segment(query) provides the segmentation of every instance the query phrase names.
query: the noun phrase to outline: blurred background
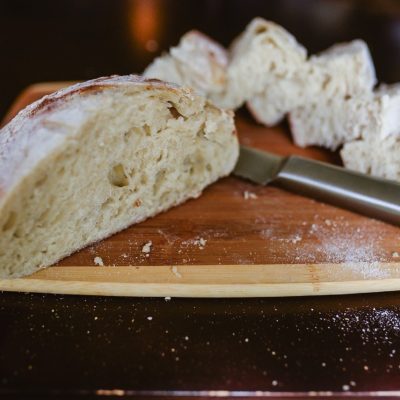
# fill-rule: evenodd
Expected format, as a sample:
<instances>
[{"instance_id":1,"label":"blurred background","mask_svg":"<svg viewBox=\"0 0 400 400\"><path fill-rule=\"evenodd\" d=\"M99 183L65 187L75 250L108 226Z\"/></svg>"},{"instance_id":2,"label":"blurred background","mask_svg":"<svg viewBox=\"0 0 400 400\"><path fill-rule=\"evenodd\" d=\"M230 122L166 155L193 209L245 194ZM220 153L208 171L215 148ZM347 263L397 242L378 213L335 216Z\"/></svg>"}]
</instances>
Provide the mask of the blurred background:
<instances>
[{"instance_id":1,"label":"blurred background","mask_svg":"<svg viewBox=\"0 0 400 400\"><path fill-rule=\"evenodd\" d=\"M177 43L182 34L193 28L199 29L227 46L254 16L261 16L285 26L313 54L337 42L360 38L364 39L370 47L375 63L379 80L390 83L400 80L400 0L193 0L14 0L0 2L0 48L2 56L0 60L0 119L20 91L30 84L43 81L82 80L113 74L140 73L153 58Z\"/></svg>"}]
</instances>

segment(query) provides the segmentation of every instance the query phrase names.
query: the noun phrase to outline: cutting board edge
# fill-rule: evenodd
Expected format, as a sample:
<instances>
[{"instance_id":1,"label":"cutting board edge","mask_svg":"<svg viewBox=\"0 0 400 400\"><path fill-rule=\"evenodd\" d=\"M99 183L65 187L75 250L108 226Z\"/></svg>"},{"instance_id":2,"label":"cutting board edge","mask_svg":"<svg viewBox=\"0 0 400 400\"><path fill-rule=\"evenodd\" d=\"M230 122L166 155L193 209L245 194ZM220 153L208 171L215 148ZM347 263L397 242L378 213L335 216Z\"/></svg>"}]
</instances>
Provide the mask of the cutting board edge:
<instances>
[{"instance_id":1,"label":"cutting board edge","mask_svg":"<svg viewBox=\"0 0 400 400\"><path fill-rule=\"evenodd\" d=\"M177 297L216 298L273 297L315 296L328 295L340 295L396 291L400 290L400 278L392 279L379 279L363 281L306 283L244 284L188 284L142 283L138 284L126 283L98 283L79 281L60 281L52 280L50 288L48 281L37 279L17 279L0 281L0 290L8 292L23 292L49 294L102 296L129 297Z\"/></svg>"}]
</instances>

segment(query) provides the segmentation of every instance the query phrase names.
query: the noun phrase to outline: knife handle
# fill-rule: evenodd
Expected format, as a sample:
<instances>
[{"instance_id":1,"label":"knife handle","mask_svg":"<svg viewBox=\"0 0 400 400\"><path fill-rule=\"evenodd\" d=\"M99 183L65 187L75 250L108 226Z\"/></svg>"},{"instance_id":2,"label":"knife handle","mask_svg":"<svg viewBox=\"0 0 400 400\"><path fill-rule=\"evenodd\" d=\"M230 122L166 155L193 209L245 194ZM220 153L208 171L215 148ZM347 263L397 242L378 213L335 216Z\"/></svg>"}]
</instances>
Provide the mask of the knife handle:
<instances>
[{"instance_id":1,"label":"knife handle","mask_svg":"<svg viewBox=\"0 0 400 400\"><path fill-rule=\"evenodd\" d=\"M274 182L280 186L294 192L361 213L371 217L384 220L393 224L400 225L400 184L388 180L372 177L329 164L296 156L290 156L284 163Z\"/></svg>"}]
</instances>

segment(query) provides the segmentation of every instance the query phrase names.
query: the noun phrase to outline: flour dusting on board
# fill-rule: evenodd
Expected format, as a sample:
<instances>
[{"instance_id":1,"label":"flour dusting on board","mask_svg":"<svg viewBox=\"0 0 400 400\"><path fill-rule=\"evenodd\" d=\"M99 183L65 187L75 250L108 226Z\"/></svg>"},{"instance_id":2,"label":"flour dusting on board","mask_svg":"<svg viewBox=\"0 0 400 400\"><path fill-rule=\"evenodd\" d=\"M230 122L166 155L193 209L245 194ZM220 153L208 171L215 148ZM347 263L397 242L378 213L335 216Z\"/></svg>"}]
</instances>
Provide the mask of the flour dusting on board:
<instances>
[{"instance_id":1,"label":"flour dusting on board","mask_svg":"<svg viewBox=\"0 0 400 400\"><path fill-rule=\"evenodd\" d=\"M325 256L328 263L345 263L351 268L361 273L364 278L384 278L389 275L388 271L385 271L380 268L379 263L384 260L384 253L379 245L381 239L379 235L371 235L371 233L365 234L363 229L359 228L344 230L337 232L339 228L337 223L331 223L328 228L321 227L315 231L315 235L319 239L320 243L317 247L317 251L322 252Z\"/></svg>"},{"instance_id":2,"label":"flour dusting on board","mask_svg":"<svg viewBox=\"0 0 400 400\"><path fill-rule=\"evenodd\" d=\"M311 222L305 221L301 224L292 228L289 235L277 229L272 228L265 228L259 231L259 236L265 240L268 251L273 252L275 247L274 242L284 247L287 255L292 256L296 263L344 263L350 268L365 278L386 278L390 271L380 268L380 262L387 261L388 255L395 259L396 253L388 254L382 245L383 239L379 232L370 229L365 225L354 226L343 218L321 219L317 214Z\"/></svg>"},{"instance_id":3,"label":"flour dusting on board","mask_svg":"<svg viewBox=\"0 0 400 400\"><path fill-rule=\"evenodd\" d=\"M326 261L332 263L346 263L349 268L361 273L364 278L384 278L388 276L389 272L381 268L379 264L385 259L385 254L380 245L382 239L378 233L371 233L363 227L351 228L347 225L344 230L342 226L347 224L342 221L336 222L331 220L329 224L322 225L316 230L315 234L320 243L317 250L323 253L326 257Z\"/></svg>"}]
</instances>

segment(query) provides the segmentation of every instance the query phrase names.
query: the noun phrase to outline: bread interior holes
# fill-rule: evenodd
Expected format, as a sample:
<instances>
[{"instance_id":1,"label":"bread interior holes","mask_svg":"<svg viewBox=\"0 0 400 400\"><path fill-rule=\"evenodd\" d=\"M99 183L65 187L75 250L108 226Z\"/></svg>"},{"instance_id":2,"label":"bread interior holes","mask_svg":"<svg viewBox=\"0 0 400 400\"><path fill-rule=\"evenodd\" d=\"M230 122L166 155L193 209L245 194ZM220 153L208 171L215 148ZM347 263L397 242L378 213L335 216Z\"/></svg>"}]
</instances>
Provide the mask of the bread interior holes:
<instances>
[{"instance_id":1,"label":"bread interior holes","mask_svg":"<svg viewBox=\"0 0 400 400\"><path fill-rule=\"evenodd\" d=\"M149 125L147 124L145 124L144 127L144 129L146 136L151 136L151 129Z\"/></svg>"},{"instance_id":2,"label":"bread interior holes","mask_svg":"<svg viewBox=\"0 0 400 400\"><path fill-rule=\"evenodd\" d=\"M125 172L124 166L120 163L115 165L111 168L111 169L108 175L109 182L114 186L119 187L124 187L128 185L129 184L129 180Z\"/></svg>"},{"instance_id":3,"label":"bread interior holes","mask_svg":"<svg viewBox=\"0 0 400 400\"><path fill-rule=\"evenodd\" d=\"M168 102L168 106L170 113L172 117L172 118L177 119L184 116L176 109L176 108L172 103Z\"/></svg>"},{"instance_id":4,"label":"bread interior holes","mask_svg":"<svg viewBox=\"0 0 400 400\"><path fill-rule=\"evenodd\" d=\"M163 170L158 171L156 175L153 187L153 192L156 196L162 186L162 184L165 179L166 170L165 169L161 169Z\"/></svg>"},{"instance_id":5,"label":"bread interior holes","mask_svg":"<svg viewBox=\"0 0 400 400\"><path fill-rule=\"evenodd\" d=\"M197 137L199 137L207 139L205 129L205 123L203 123L200 127L200 128L197 133Z\"/></svg>"},{"instance_id":6,"label":"bread interior holes","mask_svg":"<svg viewBox=\"0 0 400 400\"><path fill-rule=\"evenodd\" d=\"M43 175L36 183L36 187L40 187L41 186L46 182L48 177L47 174Z\"/></svg>"},{"instance_id":7,"label":"bread interior holes","mask_svg":"<svg viewBox=\"0 0 400 400\"><path fill-rule=\"evenodd\" d=\"M259 26L255 31L256 34L260 34L264 33L268 31L268 28L264 26Z\"/></svg>"},{"instance_id":8,"label":"bread interior holes","mask_svg":"<svg viewBox=\"0 0 400 400\"><path fill-rule=\"evenodd\" d=\"M329 76L327 76L324 80L322 85L322 89L325 90L326 90L326 89L331 81L331 77Z\"/></svg>"},{"instance_id":9,"label":"bread interior holes","mask_svg":"<svg viewBox=\"0 0 400 400\"><path fill-rule=\"evenodd\" d=\"M5 232L11 230L16 224L17 219L17 215L16 212L12 211L11 211L8 216L2 228L2 231Z\"/></svg>"}]
</instances>

